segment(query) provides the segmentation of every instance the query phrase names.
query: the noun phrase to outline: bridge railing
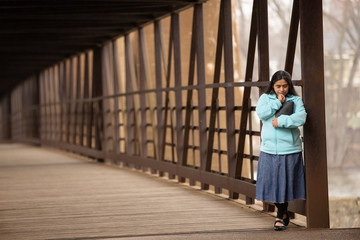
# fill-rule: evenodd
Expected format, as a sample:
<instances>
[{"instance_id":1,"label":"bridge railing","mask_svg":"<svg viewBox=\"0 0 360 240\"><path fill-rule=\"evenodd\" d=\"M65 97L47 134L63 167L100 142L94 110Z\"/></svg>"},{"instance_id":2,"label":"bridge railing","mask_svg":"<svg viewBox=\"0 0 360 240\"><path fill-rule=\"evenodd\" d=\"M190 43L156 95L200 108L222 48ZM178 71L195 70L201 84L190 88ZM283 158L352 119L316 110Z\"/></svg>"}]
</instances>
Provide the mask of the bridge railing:
<instances>
[{"instance_id":1,"label":"bridge railing","mask_svg":"<svg viewBox=\"0 0 360 240\"><path fill-rule=\"evenodd\" d=\"M260 141L260 122L254 111L259 95L269 83L269 55L267 1L254 0L245 73L241 81L234 81L234 55L232 17L232 5L230 0L223 0L214 8L218 10L217 36L212 46L206 40L210 31L205 31L204 20L214 19L214 13L206 9L208 3L198 3L184 12L173 13L167 18L154 21L151 25L141 27L102 46L74 56L44 70L15 89L11 95L1 101L0 122L3 137L7 127L11 127L11 139L29 141L82 154L96 159L146 170L193 184L199 183L204 191L212 187L216 193L227 192L231 198L244 198L247 204L254 204L255 197L256 172ZM297 37L300 22L301 65L302 79L293 81L302 94L309 116L304 129L304 139L307 188L307 200L298 200L290 204L290 211L306 215L309 227L329 227L328 214L323 76L322 42L322 14L321 1L307 1L294 0L284 69L291 73L293 69ZM253 75L256 56L258 61L258 79L254 79ZM264 210L274 211L273 205L264 204ZM187 35L179 28L189 23ZM183 55L184 49L189 52L185 62ZM163 25L169 26L169 31L164 30ZM313 28L321 30L314 33ZM164 41L164 34L169 42ZM181 25L180 19L185 19Z\"/></svg>"}]
</instances>

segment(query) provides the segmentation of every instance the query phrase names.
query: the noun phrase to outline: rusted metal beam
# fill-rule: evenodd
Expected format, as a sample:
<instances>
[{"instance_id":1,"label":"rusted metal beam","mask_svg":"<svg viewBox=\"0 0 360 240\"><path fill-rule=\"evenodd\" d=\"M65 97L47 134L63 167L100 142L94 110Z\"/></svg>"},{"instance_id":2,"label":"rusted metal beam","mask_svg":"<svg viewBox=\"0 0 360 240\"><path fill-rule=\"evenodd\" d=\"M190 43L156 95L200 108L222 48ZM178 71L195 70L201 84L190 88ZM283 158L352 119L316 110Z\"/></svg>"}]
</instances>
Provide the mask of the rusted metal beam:
<instances>
[{"instance_id":1,"label":"rusted metal beam","mask_svg":"<svg viewBox=\"0 0 360 240\"><path fill-rule=\"evenodd\" d=\"M310 228L329 228L329 208L328 193L327 170L326 137L325 104L324 81L323 37L322 6L322 1L318 0L308 1L304 0L300 0L300 28L301 50L301 61L302 67L301 71L303 82L303 97L306 110L308 114L306 123L304 127L304 152L305 160L307 201L306 205L307 215L307 226Z\"/></svg>"}]
</instances>

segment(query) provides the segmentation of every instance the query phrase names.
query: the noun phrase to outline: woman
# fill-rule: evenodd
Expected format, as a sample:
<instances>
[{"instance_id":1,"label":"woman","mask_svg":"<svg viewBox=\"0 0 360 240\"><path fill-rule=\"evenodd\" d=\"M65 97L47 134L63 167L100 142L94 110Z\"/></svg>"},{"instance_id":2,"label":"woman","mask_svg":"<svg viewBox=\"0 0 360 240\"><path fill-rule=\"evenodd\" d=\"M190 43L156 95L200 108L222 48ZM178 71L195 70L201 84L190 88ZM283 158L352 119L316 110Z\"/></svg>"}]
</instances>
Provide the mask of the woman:
<instances>
[{"instance_id":1,"label":"woman","mask_svg":"<svg viewBox=\"0 0 360 240\"><path fill-rule=\"evenodd\" d=\"M304 107L302 99L298 97L292 83L290 74L285 71L278 71L272 76L270 84L265 94L262 94L257 104L256 111L263 124L261 135L261 145L258 166L256 190L256 197L258 200L275 203L278 210L276 220L274 224L274 230L284 230L289 223L288 202L297 199L305 199L305 185L302 152L302 144L299 127L305 123L307 114ZM275 117L276 113L286 102L293 102L293 111L288 115L282 115Z\"/></svg>"}]
</instances>

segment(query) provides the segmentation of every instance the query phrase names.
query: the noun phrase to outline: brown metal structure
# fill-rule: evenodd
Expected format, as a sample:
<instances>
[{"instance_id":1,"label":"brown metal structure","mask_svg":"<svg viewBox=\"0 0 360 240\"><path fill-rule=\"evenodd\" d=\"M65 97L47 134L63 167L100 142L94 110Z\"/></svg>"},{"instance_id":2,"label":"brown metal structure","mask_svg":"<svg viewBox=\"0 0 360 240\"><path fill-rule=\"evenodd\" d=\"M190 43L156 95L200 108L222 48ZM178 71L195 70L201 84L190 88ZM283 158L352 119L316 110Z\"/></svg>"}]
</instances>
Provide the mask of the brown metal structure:
<instances>
[{"instance_id":1,"label":"brown metal structure","mask_svg":"<svg viewBox=\"0 0 360 240\"><path fill-rule=\"evenodd\" d=\"M205 57L203 7L206 3L199 1L154 1L154 16L117 33L122 34L120 40L113 38L102 45L72 56L43 69L36 75L29 78L3 97L0 102L0 141L33 142L82 154L99 160L117 163L123 162L126 166L147 169L162 176L167 173L170 179L176 177L182 182L189 180L190 184L200 183L203 189L214 187L216 194L226 188L232 198L243 197L249 205L255 202L255 167L258 156L253 149L253 143L260 140L260 129L255 128L250 88L259 88L260 94L268 84L270 74L269 70L268 7L267 1L254 0L251 23L245 75L243 82L234 82L231 0L221 0L219 12L218 31L212 83L206 82ZM290 211L307 216L308 228L329 228L327 182L323 49L322 28L322 0L294 0L284 69L292 73L297 38L300 31L302 79L294 81L296 85L302 87L303 99L309 115L304 130L304 151L306 168L307 198L290 204ZM184 7L193 7L192 31L188 77L182 73L181 38L180 28L181 24L180 13ZM145 23L153 25L154 64L149 60L148 39ZM163 19L166 14L170 19L169 45L164 42ZM252 79L257 44L258 79ZM123 8L130 7L132 1L118 1ZM242 88L243 95L239 98L234 91ZM273 206L264 204L264 209L273 210ZM244 169L245 162L250 163L250 169ZM151 6L150 1L141 1L147 6ZM178 9L168 9L176 5Z\"/></svg>"}]
</instances>

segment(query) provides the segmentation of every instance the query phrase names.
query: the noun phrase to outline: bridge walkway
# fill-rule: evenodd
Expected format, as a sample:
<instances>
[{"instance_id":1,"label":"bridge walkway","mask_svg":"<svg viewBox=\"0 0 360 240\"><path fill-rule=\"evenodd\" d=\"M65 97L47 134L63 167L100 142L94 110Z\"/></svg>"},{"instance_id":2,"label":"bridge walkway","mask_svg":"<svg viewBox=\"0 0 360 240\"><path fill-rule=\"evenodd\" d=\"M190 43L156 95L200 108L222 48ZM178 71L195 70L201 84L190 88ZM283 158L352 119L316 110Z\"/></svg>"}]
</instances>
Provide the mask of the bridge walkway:
<instances>
[{"instance_id":1,"label":"bridge walkway","mask_svg":"<svg viewBox=\"0 0 360 240\"><path fill-rule=\"evenodd\" d=\"M291 223L286 231L279 233L272 230L274 217L240 204L186 185L133 170L100 164L80 156L56 150L18 144L0 144L0 239L142 239L256 239L286 239L293 235L295 239L308 237L332 236L326 239L339 239L339 234L347 239L356 239L360 234L359 229L331 230L307 230L301 226Z\"/></svg>"}]
</instances>

